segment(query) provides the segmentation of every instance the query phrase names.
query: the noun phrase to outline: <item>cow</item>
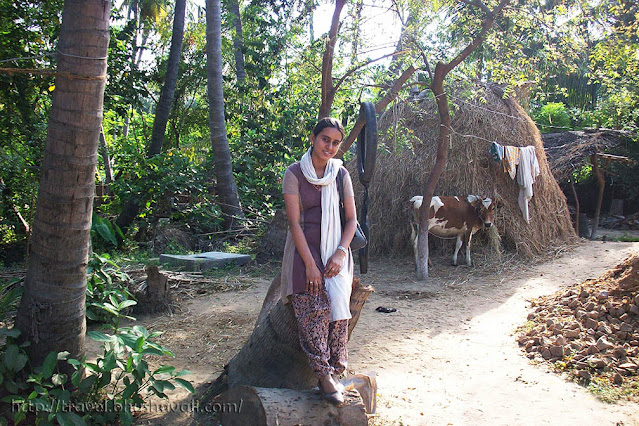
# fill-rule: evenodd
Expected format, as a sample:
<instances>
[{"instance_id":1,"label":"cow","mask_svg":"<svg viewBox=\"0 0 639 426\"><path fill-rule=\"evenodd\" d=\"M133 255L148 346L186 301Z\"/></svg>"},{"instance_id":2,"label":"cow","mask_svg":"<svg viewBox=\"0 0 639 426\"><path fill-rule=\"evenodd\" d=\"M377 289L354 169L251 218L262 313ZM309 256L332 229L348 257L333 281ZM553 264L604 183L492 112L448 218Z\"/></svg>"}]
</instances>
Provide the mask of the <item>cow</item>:
<instances>
[{"instance_id":1,"label":"cow","mask_svg":"<svg viewBox=\"0 0 639 426\"><path fill-rule=\"evenodd\" d=\"M495 208L501 206L501 201L495 201L490 198L483 198L476 195L468 195L465 199L455 196L433 196L430 205L428 227L429 232L437 237L446 238L456 237L457 241L453 257L453 265L457 266L457 256L461 247L466 246L466 262L468 266L472 265L470 250L472 237L480 228L490 228L494 222ZM419 215L418 211L422 204L423 196L415 196L410 199L413 209L413 220L414 218L412 237L416 260L417 260L417 240L419 233Z\"/></svg>"}]
</instances>

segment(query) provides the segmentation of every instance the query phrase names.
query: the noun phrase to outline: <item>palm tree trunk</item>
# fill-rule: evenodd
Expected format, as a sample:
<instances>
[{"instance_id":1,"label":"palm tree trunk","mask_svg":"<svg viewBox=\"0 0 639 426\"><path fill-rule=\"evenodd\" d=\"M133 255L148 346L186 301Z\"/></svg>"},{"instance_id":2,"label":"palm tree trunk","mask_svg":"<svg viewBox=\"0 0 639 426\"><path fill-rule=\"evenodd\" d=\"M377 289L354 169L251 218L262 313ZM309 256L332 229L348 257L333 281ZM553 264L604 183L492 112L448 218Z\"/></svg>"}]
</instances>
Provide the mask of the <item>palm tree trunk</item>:
<instances>
[{"instance_id":1,"label":"palm tree trunk","mask_svg":"<svg viewBox=\"0 0 639 426\"><path fill-rule=\"evenodd\" d=\"M235 28L235 34L233 38L237 80L240 84L244 82L246 78L245 66L243 50L244 50L244 44L242 24L240 10L240 0L231 0L229 3L229 7L230 11L233 16L233 21Z\"/></svg>"},{"instance_id":2,"label":"palm tree trunk","mask_svg":"<svg viewBox=\"0 0 639 426\"><path fill-rule=\"evenodd\" d=\"M40 184L33 227L32 247L26 276L24 294L16 317L16 327L22 331L22 337L32 343L27 349L36 365L42 362L49 351L69 351L71 357L79 359L85 353L85 304L86 276L99 134L102 120L103 98L106 74L106 58L109 39L109 20L111 4L110 0L65 0L62 23L59 36L57 74L41 172Z\"/></svg>"},{"instance_id":3,"label":"palm tree trunk","mask_svg":"<svg viewBox=\"0 0 639 426\"><path fill-rule=\"evenodd\" d=\"M221 9L220 0L207 0L206 4L207 42L207 67L209 114L209 124L217 182L217 192L224 216L224 227L230 229L239 226L239 220L243 219L243 214L240 206L238 193L233 173L225 122L223 86L222 71L223 66L221 51Z\"/></svg>"},{"instance_id":4,"label":"palm tree trunk","mask_svg":"<svg viewBox=\"0 0 639 426\"><path fill-rule=\"evenodd\" d=\"M176 0L172 36L164 84L160 96L156 109L155 114L150 146L147 155L150 158L161 153L163 142L177 83L180 60L181 60L181 51L184 32L186 0Z\"/></svg>"},{"instance_id":5,"label":"palm tree trunk","mask_svg":"<svg viewBox=\"0 0 639 426\"><path fill-rule=\"evenodd\" d=\"M176 0L172 37L164 84L156 108L152 132L151 141L147 154L147 158L151 158L161 153L167 125L174 97L178 77L179 65L181 58L181 50L184 32L186 0ZM139 213L141 204L144 202L144 195L140 194L134 194L125 204L120 214L116 220L116 224L125 232L133 222Z\"/></svg>"}]
</instances>

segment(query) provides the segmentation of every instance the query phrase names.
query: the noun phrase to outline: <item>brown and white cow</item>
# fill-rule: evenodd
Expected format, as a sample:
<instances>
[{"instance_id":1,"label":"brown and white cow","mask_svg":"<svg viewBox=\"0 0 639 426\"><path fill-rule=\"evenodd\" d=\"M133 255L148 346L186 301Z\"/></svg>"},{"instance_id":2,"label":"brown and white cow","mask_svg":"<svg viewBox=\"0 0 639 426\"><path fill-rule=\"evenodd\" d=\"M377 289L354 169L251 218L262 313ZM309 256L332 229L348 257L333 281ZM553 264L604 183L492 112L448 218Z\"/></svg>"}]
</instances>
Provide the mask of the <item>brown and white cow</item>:
<instances>
[{"instance_id":1,"label":"brown and white cow","mask_svg":"<svg viewBox=\"0 0 639 426\"><path fill-rule=\"evenodd\" d=\"M484 198L474 195L469 195L465 199L455 196L433 196L430 205L428 229L433 235L443 238L457 237L457 241L453 257L453 263L456 267L458 252L462 246L466 246L466 262L468 266L472 265L470 251L472 236L481 228L491 228L494 219L495 209L500 202L496 202L490 198ZM417 238L419 231L418 209L422 206L423 196L414 196L410 200L413 206L414 220L412 237L415 254L417 260Z\"/></svg>"}]
</instances>

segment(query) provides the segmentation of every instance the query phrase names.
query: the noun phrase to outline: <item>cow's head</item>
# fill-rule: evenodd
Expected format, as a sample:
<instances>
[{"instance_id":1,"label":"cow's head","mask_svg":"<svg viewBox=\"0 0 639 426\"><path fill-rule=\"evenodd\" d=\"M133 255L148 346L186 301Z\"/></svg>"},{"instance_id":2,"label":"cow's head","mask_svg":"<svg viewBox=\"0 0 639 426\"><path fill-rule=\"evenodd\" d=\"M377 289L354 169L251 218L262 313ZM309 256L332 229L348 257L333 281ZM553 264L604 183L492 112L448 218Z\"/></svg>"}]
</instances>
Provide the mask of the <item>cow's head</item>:
<instances>
[{"instance_id":1,"label":"cow's head","mask_svg":"<svg viewBox=\"0 0 639 426\"><path fill-rule=\"evenodd\" d=\"M495 213L495 209L502 206L502 202L499 200L494 200L488 197L483 198L476 196L471 196L475 198L472 200L468 199L476 210L478 216L486 228L490 228L493 223Z\"/></svg>"}]
</instances>

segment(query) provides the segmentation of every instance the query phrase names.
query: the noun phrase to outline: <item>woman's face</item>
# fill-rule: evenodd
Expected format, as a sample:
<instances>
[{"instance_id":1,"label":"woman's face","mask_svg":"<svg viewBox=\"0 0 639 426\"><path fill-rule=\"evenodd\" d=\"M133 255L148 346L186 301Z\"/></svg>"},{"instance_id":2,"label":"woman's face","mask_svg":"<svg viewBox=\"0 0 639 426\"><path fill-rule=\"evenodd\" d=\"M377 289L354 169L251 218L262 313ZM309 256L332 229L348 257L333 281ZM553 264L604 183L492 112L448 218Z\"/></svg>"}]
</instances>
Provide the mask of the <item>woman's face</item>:
<instances>
[{"instance_id":1,"label":"woman's face","mask_svg":"<svg viewBox=\"0 0 639 426\"><path fill-rule=\"evenodd\" d=\"M326 162L335 156L342 142L342 134L337 128L331 127L326 127L316 136L311 133L311 141L313 145L313 154L319 159Z\"/></svg>"}]
</instances>

